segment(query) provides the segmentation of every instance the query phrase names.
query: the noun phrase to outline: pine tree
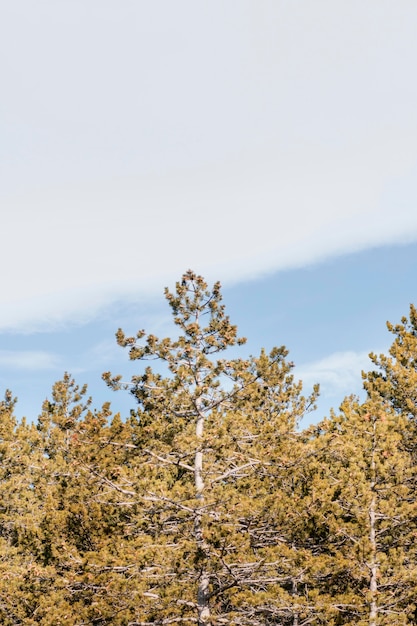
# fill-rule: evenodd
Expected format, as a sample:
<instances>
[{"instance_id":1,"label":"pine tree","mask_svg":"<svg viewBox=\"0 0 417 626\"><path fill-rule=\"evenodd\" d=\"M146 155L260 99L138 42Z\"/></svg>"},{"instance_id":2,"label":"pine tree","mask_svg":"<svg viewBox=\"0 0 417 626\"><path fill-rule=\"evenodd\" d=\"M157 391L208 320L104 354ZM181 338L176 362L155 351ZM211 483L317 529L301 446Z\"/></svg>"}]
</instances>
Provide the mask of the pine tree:
<instances>
[{"instance_id":1,"label":"pine tree","mask_svg":"<svg viewBox=\"0 0 417 626\"><path fill-rule=\"evenodd\" d=\"M395 412L408 418L407 426L404 430L404 438L408 440L409 449L417 463L416 447L417 435L417 308L411 304L410 309L409 320L404 316L399 324L394 325L387 321L387 328L394 336L394 340L389 350L389 356L383 354L377 355L371 352L370 357L377 369L362 374L364 381L364 387L370 397L378 397L389 404Z\"/></svg>"},{"instance_id":2,"label":"pine tree","mask_svg":"<svg viewBox=\"0 0 417 626\"><path fill-rule=\"evenodd\" d=\"M413 419L417 418L417 308L412 304L410 308L409 321L404 315L400 324L394 325L387 321L387 328L393 334L395 338L389 350L389 356L382 354L378 356L372 353L370 355L371 360L379 369L363 374L365 388L371 396L377 394L391 404L396 411Z\"/></svg>"},{"instance_id":3,"label":"pine tree","mask_svg":"<svg viewBox=\"0 0 417 626\"><path fill-rule=\"evenodd\" d=\"M323 538L321 552L325 558L319 569L317 583L317 605L322 604L327 614L327 624L357 624L363 626L375 626L415 623L414 591L417 577L415 538L416 534L414 490L415 469L403 441L403 430L406 426L406 417L394 414L388 406L370 399L363 405L359 405L353 397L343 402L339 416L334 414L316 427L316 473L307 487L314 499L314 533Z\"/></svg>"},{"instance_id":4,"label":"pine tree","mask_svg":"<svg viewBox=\"0 0 417 626\"><path fill-rule=\"evenodd\" d=\"M20 424L13 413L16 402L10 391L6 391L4 399L0 404L0 556L0 620L2 624L9 625L24 623L35 608L37 591L32 583L36 577L36 587L42 585L44 568L37 568L36 563L43 550L40 528L41 508L34 485L42 460L36 448L37 435L33 425L28 425L24 419Z\"/></svg>"},{"instance_id":5,"label":"pine tree","mask_svg":"<svg viewBox=\"0 0 417 626\"><path fill-rule=\"evenodd\" d=\"M120 444L122 430L118 416L112 417L108 406L104 405L101 410L90 410L91 399L86 398L87 388L78 386L69 374L65 374L63 379L54 384L51 399L46 400L38 420L35 447L42 464L33 475L33 489L39 511L36 518L37 532L42 549L34 557L34 568L28 575L25 590L26 598L31 597L31 606L26 611L26 624L40 623L44 626L107 623L117 625L127 623L125 595L132 590L126 590L123 561L119 552L120 542L124 534L124 511L119 505L108 475L112 476L120 459L119 448L112 445L115 433Z\"/></svg>"},{"instance_id":6,"label":"pine tree","mask_svg":"<svg viewBox=\"0 0 417 626\"><path fill-rule=\"evenodd\" d=\"M176 285L176 293L164 292L181 335L176 339L159 339L142 331L131 337L118 330L117 340L133 360L160 360L164 369L155 370L148 366L128 384L106 372L103 377L113 389L128 388L138 403L136 415L131 418L132 441L127 464L131 473L114 482L114 489L128 495L127 507L140 503L132 517L133 539L128 541L137 578L149 587L136 596L135 619L131 624L168 624L174 621L195 622L200 626L207 624L295 624L299 618L292 569L299 555L288 541L290 530L286 515L290 506L293 486L291 479L302 456L296 427L303 414L313 405L316 391L307 399L301 395L301 384L294 382L285 347L247 359L219 359L218 354L231 347L243 344L222 305L219 282L210 291L203 279L189 270Z\"/></svg>"}]
</instances>

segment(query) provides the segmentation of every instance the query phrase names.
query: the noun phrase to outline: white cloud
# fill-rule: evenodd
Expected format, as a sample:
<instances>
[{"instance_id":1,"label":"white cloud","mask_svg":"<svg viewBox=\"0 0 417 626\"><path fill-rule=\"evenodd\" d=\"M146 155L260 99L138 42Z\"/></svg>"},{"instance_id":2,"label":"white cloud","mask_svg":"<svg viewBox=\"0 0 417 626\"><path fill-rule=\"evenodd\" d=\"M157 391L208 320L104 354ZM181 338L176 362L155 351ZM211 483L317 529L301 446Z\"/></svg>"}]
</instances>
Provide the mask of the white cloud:
<instances>
[{"instance_id":1,"label":"white cloud","mask_svg":"<svg viewBox=\"0 0 417 626\"><path fill-rule=\"evenodd\" d=\"M5 135L0 154L3 169L1 262L3 269L0 299L0 329L31 329L91 318L106 304L119 298L149 297L190 267L212 279L238 281L270 272L309 264L332 256L380 245L417 241L417 126L415 120L417 88L412 79L417 51L417 9L415 3L404 0L391 5L374 0L341 4L327 1L290 3L243 0L238 7L221 3L163 2L144 4L126 0L122 8L104 0L65 5L44 1L41 12L30 2L22 0L7 9L0 40L11 68L3 80Z\"/></svg>"},{"instance_id":2,"label":"white cloud","mask_svg":"<svg viewBox=\"0 0 417 626\"><path fill-rule=\"evenodd\" d=\"M329 396L337 396L341 401L345 395L349 395L352 393L359 393L362 388L362 383L361 372L373 369L373 365L369 358L369 352L364 352L345 351L331 354L321 359L302 365L294 371L296 378L302 380L305 388L309 388L315 383L319 383L321 392L324 397ZM378 354L383 351L376 351Z\"/></svg>"},{"instance_id":3,"label":"white cloud","mask_svg":"<svg viewBox=\"0 0 417 626\"><path fill-rule=\"evenodd\" d=\"M54 369L60 366L60 360L58 356L52 353L44 351L18 351L0 350L0 369L6 369L29 370L43 370Z\"/></svg>"}]
</instances>

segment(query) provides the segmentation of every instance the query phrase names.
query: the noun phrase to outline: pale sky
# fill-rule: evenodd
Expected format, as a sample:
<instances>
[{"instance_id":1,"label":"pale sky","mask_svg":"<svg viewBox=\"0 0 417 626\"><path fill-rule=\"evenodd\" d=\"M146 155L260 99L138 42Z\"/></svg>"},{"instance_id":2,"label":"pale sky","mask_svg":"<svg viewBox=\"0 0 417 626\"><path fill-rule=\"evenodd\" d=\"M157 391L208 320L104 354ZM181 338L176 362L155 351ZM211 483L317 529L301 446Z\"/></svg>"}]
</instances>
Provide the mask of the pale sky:
<instances>
[{"instance_id":1,"label":"pale sky","mask_svg":"<svg viewBox=\"0 0 417 626\"><path fill-rule=\"evenodd\" d=\"M0 338L8 336L0 355L0 367L15 367L20 353L23 368L65 363L45 345L20 348L9 339L21 334L69 332L71 327L85 328L114 308L150 302L189 267L230 287L304 268L385 246L417 242L417 86L414 78L417 59L417 3L413 0L238 0L152 0L14 0L0 7L1 96L0 103L0 197L3 225L0 258L3 269L0 297ZM372 346L364 345L303 357L306 379L308 362L336 388L335 363L358 365Z\"/></svg>"}]
</instances>

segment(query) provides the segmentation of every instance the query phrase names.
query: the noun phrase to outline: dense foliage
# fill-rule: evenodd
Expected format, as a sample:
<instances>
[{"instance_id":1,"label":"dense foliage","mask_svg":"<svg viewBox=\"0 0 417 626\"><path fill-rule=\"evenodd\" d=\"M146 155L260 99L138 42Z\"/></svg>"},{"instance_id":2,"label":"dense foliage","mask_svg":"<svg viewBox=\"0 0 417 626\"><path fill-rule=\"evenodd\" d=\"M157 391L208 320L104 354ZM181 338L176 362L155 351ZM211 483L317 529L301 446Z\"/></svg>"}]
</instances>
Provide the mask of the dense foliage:
<instances>
[{"instance_id":1,"label":"dense foliage","mask_svg":"<svg viewBox=\"0 0 417 626\"><path fill-rule=\"evenodd\" d=\"M247 358L226 358L227 348L244 344L225 312L218 283L210 290L202 278L189 271L167 296L179 337L160 339L141 330L131 338L119 329L116 339L133 360L149 361L129 383L107 372L103 376L110 388L130 390L133 410L126 419L112 414L109 404L94 410L85 387L80 388L68 373L56 383L36 422L18 421L14 415L15 400L8 390L0 407L0 623L9 626L96 625L135 626L175 624L267 626L417 624L417 512L416 505L417 429L417 311L411 306L410 319L388 329L396 336L389 355L370 355L377 369L363 375L367 398L361 405L355 397L346 398L337 413L302 431L299 422L314 405L319 389L304 397L301 382L295 382L284 346Z\"/></svg>"}]
</instances>

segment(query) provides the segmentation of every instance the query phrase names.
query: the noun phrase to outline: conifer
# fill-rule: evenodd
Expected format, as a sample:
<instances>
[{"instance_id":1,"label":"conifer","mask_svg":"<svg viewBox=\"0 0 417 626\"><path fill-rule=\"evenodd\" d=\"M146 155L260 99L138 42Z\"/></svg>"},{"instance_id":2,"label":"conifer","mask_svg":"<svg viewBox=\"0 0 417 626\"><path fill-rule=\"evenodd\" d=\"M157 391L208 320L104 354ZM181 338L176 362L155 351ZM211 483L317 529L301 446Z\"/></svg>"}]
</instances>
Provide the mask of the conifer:
<instances>
[{"instance_id":1,"label":"conifer","mask_svg":"<svg viewBox=\"0 0 417 626\"><path fill-rule=\"evenodd\" d=\"M317 607L323 606L328 615L326 624L358 624L362 626L376 626L414 623L414 591L417 579L415 536L416 536L414 491L415 469L403 442L403 433L407 420L405 416L395 414L388 405L370 399L361 406L353 397L343 402L339 416L335 414L317 426L316 453L323 464L309 483L310 495L318 500L313 507L315 531L323 540L321 551L324 557L317 578Z\"/></svg>"},{"instance_id":2,"label":"conifer","mask_svg":"<svg viewBox=\"0 0 417 626\"><path fill-rule=\"evenodd\" d=\"M131 485L120 482L114 487L128 493L132 502L140 502L136 524L136 564L140 560L143 564L137 575L148 583L148 589L137 597L135 623L169 623L173 620L194 621L200 626L207 624L236 624L295 623L294 586L290 562L294 562L294 551L287 541L289 525L286 519L291 497L291 474L296 466L294 459L301 457L296 429L297 423L314 402L316 391L307 399L301 395L301 384L294 382L285 347L247 359L225 359L217 356L227 348L243 344L225 312L218 282L210 291L203 279L189 270L176 285L176 293L165 292L180 334L177 339L160 339L141 330L134 336L126 336L121 329L117 334L118 344L128 349L131 360L160 360L165 368L157 370L147 367L127 384L107 372L103 377L113 389L128 388L138 403L136 418L130 419L136 447L130 449Z\"/></svg>"}]
</instances>

